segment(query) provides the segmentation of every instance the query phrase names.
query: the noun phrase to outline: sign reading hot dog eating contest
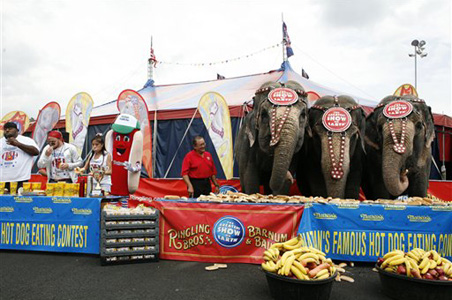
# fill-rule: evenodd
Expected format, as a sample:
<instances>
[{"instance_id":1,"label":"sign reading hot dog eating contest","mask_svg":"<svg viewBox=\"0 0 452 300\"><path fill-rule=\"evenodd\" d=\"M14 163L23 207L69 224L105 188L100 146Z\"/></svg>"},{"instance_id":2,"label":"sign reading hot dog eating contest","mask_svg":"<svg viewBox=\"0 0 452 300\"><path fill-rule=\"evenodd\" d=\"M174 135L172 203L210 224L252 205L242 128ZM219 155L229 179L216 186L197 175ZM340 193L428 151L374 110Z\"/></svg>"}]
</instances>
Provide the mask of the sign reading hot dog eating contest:
<instances>
[{"instance_id":1,"label":"sign reading hot dog eating contest","mask_svg":"<svg viewBox=\"0 0 452 300\"><path fill-rule=\"evenodd\" d=\"M99 249L100 199L96 198L38 197L27 197L1 196L0 201L0 249L29 250L63 252L73 252L99 254Z\"/></svg>"}]
</instances>

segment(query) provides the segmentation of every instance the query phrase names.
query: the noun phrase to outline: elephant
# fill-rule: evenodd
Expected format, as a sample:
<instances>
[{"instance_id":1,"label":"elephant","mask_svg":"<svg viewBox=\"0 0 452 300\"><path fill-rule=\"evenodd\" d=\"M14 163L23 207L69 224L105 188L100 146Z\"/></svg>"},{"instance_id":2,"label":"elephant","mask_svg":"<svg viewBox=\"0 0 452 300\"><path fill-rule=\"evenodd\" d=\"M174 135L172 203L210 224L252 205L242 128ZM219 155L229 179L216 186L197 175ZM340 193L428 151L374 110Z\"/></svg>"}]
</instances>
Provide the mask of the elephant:
<instances>
[{"instance_id":1,"label":"elephant","mask_svg":"<svg viewBox=\"0 0 452 300\"><path fill-rule=\"evenodd\" d=\"M322 96L309 110L307 135L302 149L299 154L297 173L297 184L303 196L315 196L359 199L360 186L365 153L364 147L365 119L364 111L352 97L344 96Z\"/></svg>"},{"instance_id":2,"label":"elephant","mask_svg":"<svg viewBox=\"0 0 452 300\"><path fill-rule=\"evenodd\" d=\"M380 198L391 199L403 195L426 197L431 165L431 145L435 136L433 116L430 107L422 100L413 95L405 95L401 97L395 96L388 96L383 99L368 116L366 120L366 128L365 141L367 154L365 179L363 185L363 191L368 199L375 199ZM391 111L401 105L400 101L407 103L396 115L392 116Z\"/></svg>"},{"instance_id":3,"label":"elephant","mask_svg":"<svg viewBox=\"0 0 452 300\"><path fill-rule=\"evenodd\" d=\"M273 82L264 83L255 93L253 110L245 117L244 122L239 131L234 149L237 160L242 191L248 194L260 192L260 184L264 185L265 194L287 195L294 180L293 175L297 164L293 161L295 154L301 149L304 139L305 129L307 122L307 95L303 87L295 81L289 81L285 83ZM289 105L275 105L270 100L269 94L279 92L281 87L291 89L296 102Z\"/></svg>"}]
</instances>

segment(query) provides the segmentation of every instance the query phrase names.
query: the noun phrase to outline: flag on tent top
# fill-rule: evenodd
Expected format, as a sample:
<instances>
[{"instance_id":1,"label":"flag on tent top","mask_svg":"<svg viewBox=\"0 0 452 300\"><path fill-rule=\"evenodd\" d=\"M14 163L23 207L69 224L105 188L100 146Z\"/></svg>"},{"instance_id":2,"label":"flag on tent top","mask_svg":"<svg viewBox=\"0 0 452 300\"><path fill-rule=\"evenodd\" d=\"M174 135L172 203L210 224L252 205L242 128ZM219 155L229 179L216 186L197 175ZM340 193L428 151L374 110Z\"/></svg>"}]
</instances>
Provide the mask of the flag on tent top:
<instances>
[{"instance_id":1,"label":"flag on tent top","mask_svg":"<svg viewBox=\"0 0 452 300\"><path fill-rule=\"evenodd\" d=\"M153 64L154 69L155 68L157 63L158 63L158 62L154 53L154 51L152 47L150 49L150 60Z\"/></svg>"},{"instance_id":2,"label":"flag on tent top","mask_svg":"<svg viewBox=\"0 0 452 300\"><path fill-rule=\"evenodd\" d=\"M287 27L284 21L283 24L283 41L286 47L287 56L288 58L294 54L293 50L291 46L291 42L288 34Z\"/></svg>"}]
</instances>

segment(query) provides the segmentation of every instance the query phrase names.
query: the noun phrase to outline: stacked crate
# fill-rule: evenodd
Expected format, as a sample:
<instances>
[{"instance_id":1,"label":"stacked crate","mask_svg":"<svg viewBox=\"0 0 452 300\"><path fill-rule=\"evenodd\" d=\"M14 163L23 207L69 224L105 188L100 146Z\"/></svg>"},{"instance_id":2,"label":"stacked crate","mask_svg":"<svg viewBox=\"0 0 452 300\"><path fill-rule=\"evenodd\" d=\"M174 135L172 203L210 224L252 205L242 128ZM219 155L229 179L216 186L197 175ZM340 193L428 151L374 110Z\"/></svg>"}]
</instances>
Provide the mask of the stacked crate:
<instances>
[{"instance_id":1,"label":"stacked crate","mask_svg":"<svg viewBox=\"0 0 452 300\"><path fill-rule=\"evenodd\" d=\"M155 210L151 213L143 213L125 212L118 214L109 214L105 211L102 212L101 221L101 241L100 245L101 261L102 265L145 262L154 262L158 261L159 255L159 226L158 221L159 217L158 210Z\"/></svg>"}]
</instances>

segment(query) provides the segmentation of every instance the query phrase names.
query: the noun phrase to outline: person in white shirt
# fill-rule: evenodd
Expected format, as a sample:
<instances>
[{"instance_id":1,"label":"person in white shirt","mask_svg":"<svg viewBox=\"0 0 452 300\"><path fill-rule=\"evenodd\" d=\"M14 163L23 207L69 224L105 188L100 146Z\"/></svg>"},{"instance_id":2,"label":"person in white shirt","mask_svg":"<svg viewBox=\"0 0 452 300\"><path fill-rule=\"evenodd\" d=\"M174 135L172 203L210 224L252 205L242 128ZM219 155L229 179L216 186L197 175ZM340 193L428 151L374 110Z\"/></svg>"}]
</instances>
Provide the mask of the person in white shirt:
<instances>
[{"instance_id":1,"label":"person in white shirt","mask_svg":"<svg viewBox=\"0 0 452 300\"><path fill-rule=\"evenodd\" d=\"M38 168L46 168L48 178L48 182L55 182L64 181L70 183L77 183L78 176L74 170L76 168L81 166L83 162L75 146L64 142L62 133L58 131L50 131L47 139L48 145L44 149L38 161Z\"/></svg>"},{"instance_id":2,"label":"person in white shirt","mask_svg":"<svg viewBox=\"0 0 452 300\"><path fill-rule=\"evenodd\" d=\"M18 182L18 188L22 187L23 182L29 181L31 177L31 171L33 163L33 156L39 155L38 147L36 143L33 139L20 135L17 126L14 122L7 122L4 126L4 136L1 140L0 159L0 182L6 182L5 186L9 190L9 182Z\"/></svg>"},{"instance_id":3,"label":"person in white shirt","mask_svg":"<svg viewBox=\"0 0 452 300\"><path fill-rule=\"evenodd\" d=\"M79 173L82 173L88 170L89 172L88 176L93 176L94 180L100 184L101 188L105 195L109 195L111 191L111 184L112 162L112 158L111 154L107 151L105 146L105 142L101 133L98 133L92 140L92 152L85 164L83 168L74 170Z\"/></svg>"}]
</instances>

